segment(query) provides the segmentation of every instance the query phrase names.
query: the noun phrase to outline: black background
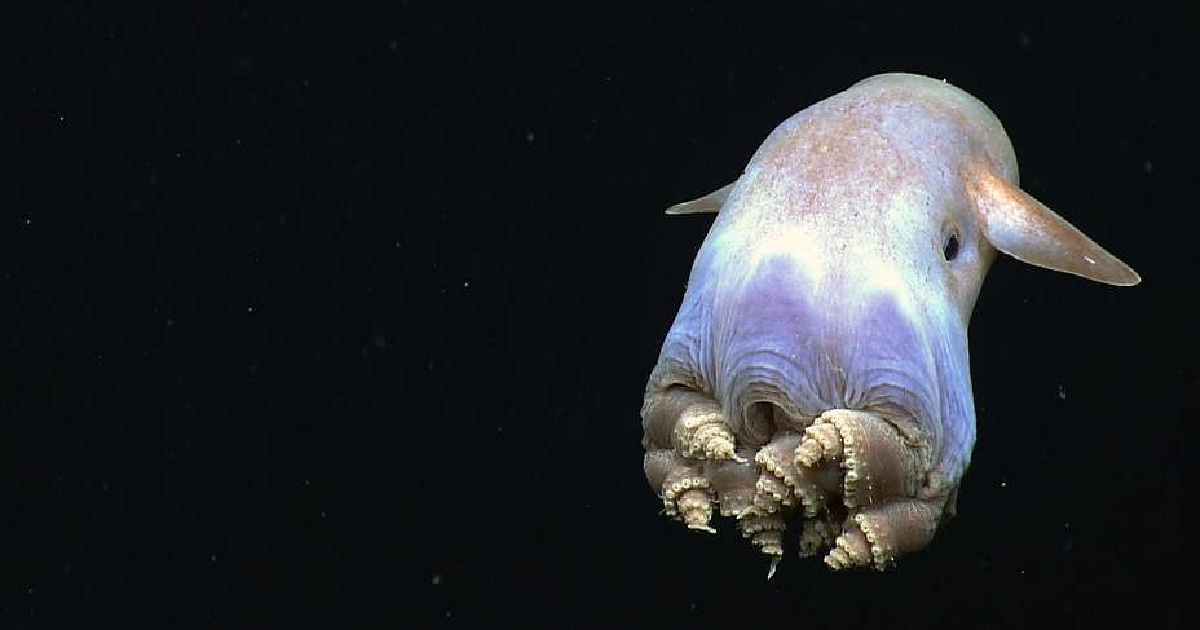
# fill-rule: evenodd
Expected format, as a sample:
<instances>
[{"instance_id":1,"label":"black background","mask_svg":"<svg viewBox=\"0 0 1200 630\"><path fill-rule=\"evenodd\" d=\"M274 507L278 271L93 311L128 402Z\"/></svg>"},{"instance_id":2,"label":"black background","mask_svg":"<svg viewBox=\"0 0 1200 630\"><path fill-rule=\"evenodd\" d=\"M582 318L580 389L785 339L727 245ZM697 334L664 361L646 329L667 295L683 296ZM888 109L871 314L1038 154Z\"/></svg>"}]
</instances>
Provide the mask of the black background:
<instances>
[{"instance_id":1,"label":"black background","mask_svg":"<svg viewBox=\"0 0 1200 630\"><path fill-rule=\"evenodd\" d=\"M0 202L6 336L0 452L0 627L35 628L115 623L135 627L730 627L1169 627L1183 626L1195 545L1181 520L1191 509L1196 336L1184 303L1194 299L1195 121L1191 100L1196 21L1150 4L1049 8L967 2L935 9L900 3L679 4L554 3L182 3L0 3L4 35ZM727 526L712 540L666 519L642 476L639 411L643 387L710 219L664 217L661 209L732 181L767 132L789 115L872 74L895 69L942 77L983 99L1007 126L1022 166L1022 186L1140 271L1142 286L1120 290L1000 259L984 289L970 332L980 435L954 518L927 549L888 573L831 574L818 561L789 558L769 583L764 561Z\"/></svg>"}]
</instances>

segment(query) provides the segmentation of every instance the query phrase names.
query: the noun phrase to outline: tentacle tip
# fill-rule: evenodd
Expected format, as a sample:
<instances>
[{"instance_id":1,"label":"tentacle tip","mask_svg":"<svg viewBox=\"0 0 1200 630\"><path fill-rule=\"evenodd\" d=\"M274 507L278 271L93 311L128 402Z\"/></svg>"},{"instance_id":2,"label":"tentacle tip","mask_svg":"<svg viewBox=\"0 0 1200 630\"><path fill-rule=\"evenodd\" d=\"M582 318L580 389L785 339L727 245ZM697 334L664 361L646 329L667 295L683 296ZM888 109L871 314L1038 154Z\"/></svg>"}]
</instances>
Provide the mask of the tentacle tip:
<instances>
[{"instance_id":1,"label":"tentacle tip","mask_svg":"<svg viewBox=\"0 0 1200 630\"><path fill-rule=\"evenodd\" d=\"M737 456L736 449L736 444L732 441L712 441L704 444L703 453L705 459L716 461L734 461Z\"/></svg>"},{"instance_id":2,"label":"tentacle tip","mask_svg":"<svg viewBox=\"0 0 1200 630\"><path fill-rule=\"evenodd\" d=\"M819 463L823 456L823 450L819 443L814 440L806 440L797 447L794 458L797 465L805 467L814 467Z\"/></svg>"},{"instance_id":3,"label":"tentacle tip","mask_svg":"<svg viewBox=\"0 0 1200 630\"><path fill-rule=\"evenodd\" d=\"M710 525L712 514L711 506L707 503L702 505L690 505L681 510L682 519L688 528L694 530L707 531L715 533L715 531Z\"/></svg>"},{"instance_id":4,"label":"tentacle tip","mask_svg":"<svg viewBox=\"0 0 1200 630\"><path fill-rule=\"evenodd\" d=\"M872 564L872 550L870 542L858 531L850 530L837 537L832 548L824 559L826 565L835 570L843 570L858 567L864 567Z\"/></svg>"},{"instance_id":5,"label":"tentacle tip","mask_svg":"<svg viewBox=\"0 0 1200 630\"><path fill-rule=\"evenodd\" d=\"M772 537L765 537L753 542L759 546L762 553L776 559L782 558L783 552L781 540L776 540Z\"/></svg>"},{"instance_id":6,"label":"tentacle tip","mask_svg":"<svg viewBox=\"0 0 1200 630\"><path fill-rule=\"evenodd\" d=\"M824 562L831 570L844 570L853 566L849 559L848 555L843 551L839 549L833 549L824 557Z\"/></svg>"},{"instance_id":7,"label":"tentacle tip","mask_svg":"<svg viewBox=\"0 0 1200 630\"><path fill-rule=\"evenodd\" d=\"M867 541L871 555L872 565L878 570L885 570L894 565L895 559L894 554L887 538L883 535L882 528L877 526L864 514L860 514L855 517L856 524Z\"/></svg>"},{"instance_id":8,"label":"tentacle tip","mask_svg":"<svg viewBox=\"0 0 1200 630\"><path fill-rule=\"evenodd\" d=\"M767 575L767 580L772 579L776 572L783 556L776 556L771 559Z\"/></svg>"}]
</instances>

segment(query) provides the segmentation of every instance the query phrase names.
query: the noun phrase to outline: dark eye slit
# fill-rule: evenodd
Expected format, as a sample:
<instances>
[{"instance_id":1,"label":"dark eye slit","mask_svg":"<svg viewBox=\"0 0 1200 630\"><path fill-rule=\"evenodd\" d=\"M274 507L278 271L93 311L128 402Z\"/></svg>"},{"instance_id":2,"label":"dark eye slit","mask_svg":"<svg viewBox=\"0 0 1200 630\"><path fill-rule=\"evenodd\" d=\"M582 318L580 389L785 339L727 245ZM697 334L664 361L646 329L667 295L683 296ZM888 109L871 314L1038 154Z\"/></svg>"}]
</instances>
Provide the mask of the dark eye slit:
<instances>
[{"instance_id":1,"label":"dark eye slit","mask_svg":"<svg viewBox=\"0 0 1200 630\"><path fill-rule=\"evenodd\" d=\"M950 234L947 238L944 245L943 253L946 261L951 261L955 259L959 252L959 240L957 234Z\"/></svg>"}]
</instances>

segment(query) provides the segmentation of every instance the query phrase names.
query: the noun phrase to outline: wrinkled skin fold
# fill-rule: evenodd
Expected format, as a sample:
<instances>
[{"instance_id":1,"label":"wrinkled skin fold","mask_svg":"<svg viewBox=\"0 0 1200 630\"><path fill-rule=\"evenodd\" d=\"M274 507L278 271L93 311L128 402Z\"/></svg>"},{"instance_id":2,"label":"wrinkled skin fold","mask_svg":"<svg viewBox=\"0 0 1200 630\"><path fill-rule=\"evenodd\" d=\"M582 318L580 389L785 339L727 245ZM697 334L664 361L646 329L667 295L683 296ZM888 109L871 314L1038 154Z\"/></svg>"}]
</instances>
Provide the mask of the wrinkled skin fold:
<instances>
[{"instance_id":1,"label":"wrinkled skin fold","mask_svg":"<svg viewBox=\"0 0 1200 630\"><path fill-rule=\"evenodd\" d=\"M917 75L887 74L868 79L785 120L764 142L737 181L705 197L670 208L668 214L719 213L696 257L683 301L647 383L642 411L645 476L670 515L694 530L713 531L719 515L732 520L751 543L770 558L772 572L784 553L784 531L794 527L801 557L821 555L830 568L888 567L899 557L927 546L953 507L976 438L967 346L967 326L983 279L997 251L1038 266L1120 286L1137 284L1138 274L1018 187L1016 159L1002 125L982 103L952 85Z\"/></svg>"}]
</instances>

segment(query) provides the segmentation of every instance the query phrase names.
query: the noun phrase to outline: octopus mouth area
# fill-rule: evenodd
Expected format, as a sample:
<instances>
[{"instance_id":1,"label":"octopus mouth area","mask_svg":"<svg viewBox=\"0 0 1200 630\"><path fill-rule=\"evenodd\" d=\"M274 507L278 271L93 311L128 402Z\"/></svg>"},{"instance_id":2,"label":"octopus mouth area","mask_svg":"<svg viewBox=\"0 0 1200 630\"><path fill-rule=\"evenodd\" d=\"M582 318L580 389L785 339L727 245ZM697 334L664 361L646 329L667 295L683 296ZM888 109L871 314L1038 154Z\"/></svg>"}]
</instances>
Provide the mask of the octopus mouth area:
<instances>
[{"instance_id":1,"label":"octopus mouth area","mask_svg":"<svg viewBox=\"0 0 1200 630\"><path fill-rule=\"evenodd\" d=\"M689 529L712 532L714 506L720 515L734 519L744 537L771 559L769 578L784 554L784 530L798 523L799 556L808 557L824 554L824 563L834 569L869 567L882 570L892 566L896 557L928 545L944 512L947 494L931 483L928 450L921 439L901 431L879 412L831 408L808 422L768 423L769 431L732 430L719 404L705 393L677 387L648 394L642 412L645 431L644 474L662 499L666 514L682 521Z\"/></svg>"}]
</instances>

